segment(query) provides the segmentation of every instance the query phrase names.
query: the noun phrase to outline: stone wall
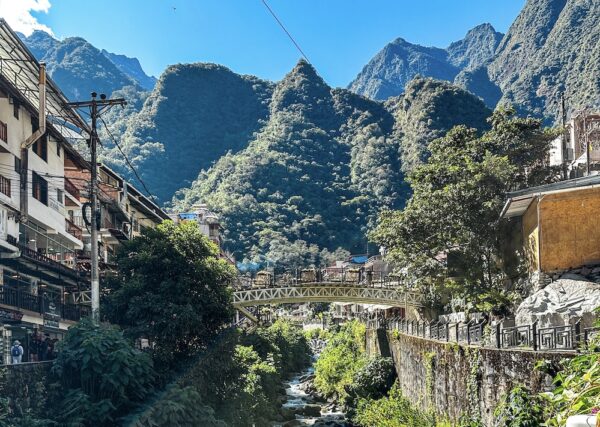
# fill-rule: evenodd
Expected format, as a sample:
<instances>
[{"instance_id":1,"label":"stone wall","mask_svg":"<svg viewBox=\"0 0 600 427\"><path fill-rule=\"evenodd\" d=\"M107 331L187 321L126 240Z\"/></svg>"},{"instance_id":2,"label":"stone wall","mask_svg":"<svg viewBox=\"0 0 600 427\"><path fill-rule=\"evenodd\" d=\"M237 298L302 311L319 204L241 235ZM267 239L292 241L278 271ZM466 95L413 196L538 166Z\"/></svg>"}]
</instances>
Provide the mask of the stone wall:
<instances>
[{"instance_id":1,"label":"stone wall","mask_svg":"<svg viewBox=\"0 0 600 427\"><path fill-rule=\"evenodd\" d=\"M473 418L479 417L485 426L493 426L493 411L502 396L516 384L523 384L534 391L543 391L551 386L551 377L533 369L538 360L546 360L557 364L562 358L572 357L574 353L554 352L545 353L520 350L508 350L461 345L454 343L447 343L391 332L388 335L389 349L394 360L400 384L404 395L424 411L433 410L442 417L456 423L462 416ZM367 330L367 348L373 353L382 342L377 337L377 331Z\"/></svg>"}]
</instances>

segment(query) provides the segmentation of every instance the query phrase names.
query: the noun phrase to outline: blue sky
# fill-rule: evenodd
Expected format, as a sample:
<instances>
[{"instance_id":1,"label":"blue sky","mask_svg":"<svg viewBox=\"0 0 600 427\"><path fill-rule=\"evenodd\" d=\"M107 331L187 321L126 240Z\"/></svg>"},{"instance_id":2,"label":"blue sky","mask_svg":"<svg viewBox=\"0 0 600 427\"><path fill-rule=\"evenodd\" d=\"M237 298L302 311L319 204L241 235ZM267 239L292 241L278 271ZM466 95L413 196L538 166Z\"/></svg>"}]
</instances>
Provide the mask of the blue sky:
<instances>
[{"instance_id":1,"label":"blue sky","mask_svg":"<svg viewBox=\"0 0 600 427\"><path fill-rule=\"evenodd\" d=\"M38 12L31 8L29 12L39 24L47 26L57 37L82 36L97 47L139 58L146 72L158 76L169 64L200 61L224 64L236 72L255 75L277 81L297 63L299 54L259 0L16 0L20 2L38 4ZM480 23L489 22L499 31L505 32L524 5L523 0L267 0L326 81L333 86L346 86L377 51L394 38L400 37L417 44L443 47L464 36L467 30Z\"/></svg>"}]
</instances>

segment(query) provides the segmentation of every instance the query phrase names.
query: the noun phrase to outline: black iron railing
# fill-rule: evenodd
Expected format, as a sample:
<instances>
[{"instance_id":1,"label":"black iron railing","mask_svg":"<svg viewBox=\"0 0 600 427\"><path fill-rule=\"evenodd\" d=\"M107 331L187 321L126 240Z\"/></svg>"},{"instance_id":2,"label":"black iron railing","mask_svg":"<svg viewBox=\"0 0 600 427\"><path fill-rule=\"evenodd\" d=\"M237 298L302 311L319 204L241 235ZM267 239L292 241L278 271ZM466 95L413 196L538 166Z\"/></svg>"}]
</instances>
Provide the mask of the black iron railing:
<instances>
[{"instance_id":1,"label":"black iron railing","mask_svg":"<svg viewBox=\"0 0 600 427\"><path fill-rule=\"evenodd\" d=\"M471 345L485 346L506 349L520 348L538 351L571 351L586 347L596 338L600 335L600 328L587 328L582 331L579 321L562 326L539 328L537 324L503 327L502 322L496 323L494 328L488 327L488 333L486 341L486 327L488 323L484 320L471 320L467 322L421 321L411 321L401 318L390 318L386 319L379 316L365 315L360 318L365 322L368 328L375 329L384 328L406 334L439 341L465 343Z\"/></svg>"},{"instance_id":2,"label":"black iron railing","mask_svg":"<svg viewBox=\"0 0 600 427\"><path fill-rule=\"evenodd\" d=\"M91 312L90 307L72 304L65 304L51 300L49 298L39 295L35 295L16 289L5 286L0 286L0 304L6 305L42 314L50 312L57 315L66 320L78 321L83 317L89 316Z\"/></svg>"}]
</instances>

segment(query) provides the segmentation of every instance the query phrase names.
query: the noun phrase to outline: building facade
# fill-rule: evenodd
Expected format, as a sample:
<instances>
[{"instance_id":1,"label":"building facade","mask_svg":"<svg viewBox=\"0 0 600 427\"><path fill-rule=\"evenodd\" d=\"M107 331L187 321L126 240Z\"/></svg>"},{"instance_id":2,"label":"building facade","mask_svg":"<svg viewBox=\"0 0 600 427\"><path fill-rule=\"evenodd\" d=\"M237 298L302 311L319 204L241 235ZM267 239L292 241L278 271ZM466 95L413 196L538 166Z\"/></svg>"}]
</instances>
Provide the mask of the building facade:
<instances>
[{"instance_id":1,"label":"building facade","mask_svg":"<svg viewBox=\"0 0 600 427\"><path fill-rule=\"evenodd\" d=\"M89 308L75 303L74 295L89 288L89 283L84 274L76 269L77 254L83 250L82 230L73 223L67 213L68 205L80 205L79 196L65 176L65 164L71 163L89 169L89 165L75 150L69 142L89 130L84 120L67 105L67 100L53 82L46 77L44 64L39 64L4 20L0 20L0 338L0 358L7 362L12 341L18 338L25 350L23 361L35 360L35 353L31 349L34 336L39 335L51 340L61 336L70 325L89 313Z\"/></svg>"}]
</instances>

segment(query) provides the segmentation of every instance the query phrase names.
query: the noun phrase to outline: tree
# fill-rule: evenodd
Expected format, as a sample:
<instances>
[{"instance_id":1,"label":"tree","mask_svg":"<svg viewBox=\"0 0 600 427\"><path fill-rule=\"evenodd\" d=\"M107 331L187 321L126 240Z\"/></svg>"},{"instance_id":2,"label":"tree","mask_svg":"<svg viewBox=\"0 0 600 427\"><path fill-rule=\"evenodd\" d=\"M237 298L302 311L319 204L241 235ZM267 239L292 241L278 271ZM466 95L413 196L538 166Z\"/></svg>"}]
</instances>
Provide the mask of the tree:
<instances>
[{"instance_id":1,"label":"tree","mask_svg":"<svg viewBox=\"0 0 600 427\"><path fill-rule=\"evenodd\" d=\"M123 327L126 335L134 339L145 338L150 341L152 354L158 370L167 370L179 364L205 346L210 340L232 317L229 284L235 273L232 267L219 257L217 247L205 237L195 223L188 222L178 225L168 221L153 229L145 229L140 236L133 239L122 246L116 256L117 276L107 281L103 302L106 315L109 320Z\"/></svg>"},{"instance_id":2,"label":"tree","mask_svg":"<svg viewBox=\"0 0 600 427\"><path fill-rule=\"evenodd\" d=\"M116 419L145 398L153 388L154 375L151 360L147 355L136 350L117 327L106 324L98 324L89 319L85 319L69 329L60 345L60 351L52 369L52 374L57 383L54 387L56 395L54 401L59 403L54 408L55 421L79 425L92 425L96 426L115 425Z\"/></svg>"},{"instance_id":3,"label":"tree","mask_svg":"<svg viewBox=\"0 0 600 427\"><path fill-rule=\"evenodd\" d=\"M403 211L384 211L370 237L387 248L391 258L409 273L407 279L429 290L434 290L432 298L440 298L438 290L443 285L455 294L471 301L481 309L488 309L507 300L499 288L500 279L513 267L509 262L500 263L503 244L499 216L507 191L547 182L557 177L557 170L549 167L547 161L550 142L556 134L541 128L540 120L516 118L512 110L498 109L490 119L491 129L480 137L474 129L458 126L430 144L430 157L426 163L417 167L408 177L414 193ZM448 275L458 279L448 280Z\"/></svg>"}]
</instances>

